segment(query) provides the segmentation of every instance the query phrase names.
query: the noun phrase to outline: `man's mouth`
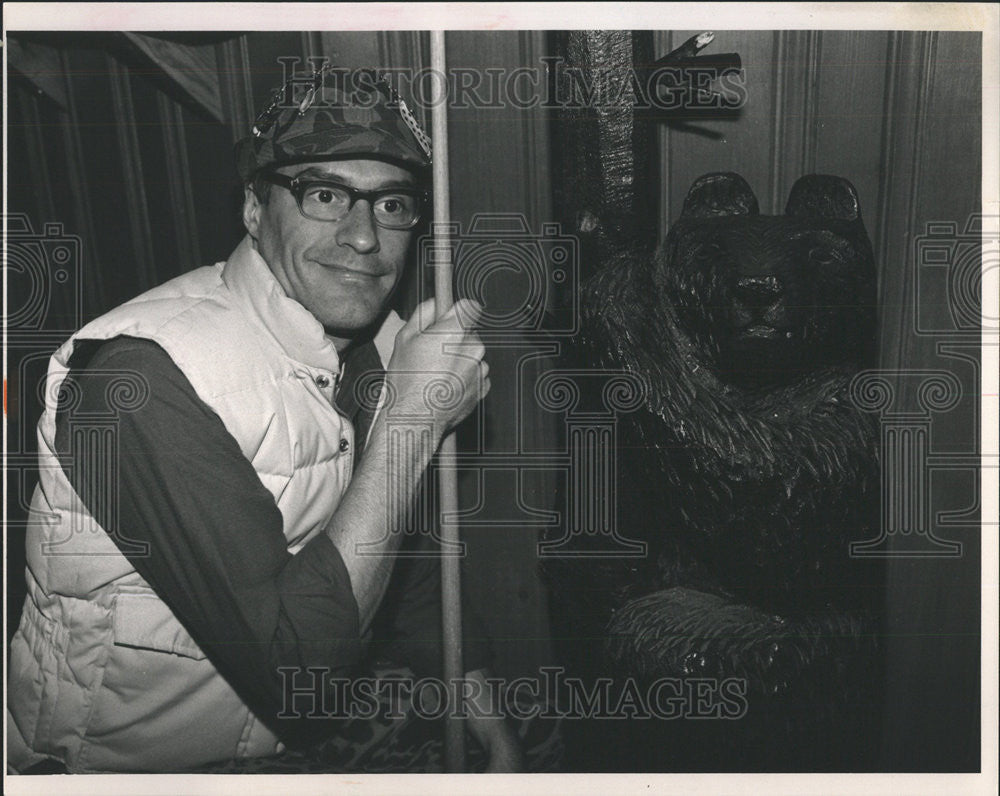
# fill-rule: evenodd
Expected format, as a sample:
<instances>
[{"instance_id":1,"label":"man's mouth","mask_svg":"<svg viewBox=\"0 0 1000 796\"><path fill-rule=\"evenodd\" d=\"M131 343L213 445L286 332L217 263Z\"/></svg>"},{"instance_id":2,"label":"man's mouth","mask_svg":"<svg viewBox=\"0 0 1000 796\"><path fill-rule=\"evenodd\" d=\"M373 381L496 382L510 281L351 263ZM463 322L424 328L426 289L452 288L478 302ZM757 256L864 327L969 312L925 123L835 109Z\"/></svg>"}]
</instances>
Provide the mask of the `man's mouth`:
<instances>
[{"instance_id":1,"label":"man's mouth","mask_svg":"<svg viewBox=\"0 0 1000 796\"><path fill-rule=\"evenodd\" d=\"M348 277L375 279L381 278L385 274L377 272L373 272L363 269L354 268L336 263L328 263L320 261L316 261L316 263L326 269Z\"/></svg>"}]
</instances>

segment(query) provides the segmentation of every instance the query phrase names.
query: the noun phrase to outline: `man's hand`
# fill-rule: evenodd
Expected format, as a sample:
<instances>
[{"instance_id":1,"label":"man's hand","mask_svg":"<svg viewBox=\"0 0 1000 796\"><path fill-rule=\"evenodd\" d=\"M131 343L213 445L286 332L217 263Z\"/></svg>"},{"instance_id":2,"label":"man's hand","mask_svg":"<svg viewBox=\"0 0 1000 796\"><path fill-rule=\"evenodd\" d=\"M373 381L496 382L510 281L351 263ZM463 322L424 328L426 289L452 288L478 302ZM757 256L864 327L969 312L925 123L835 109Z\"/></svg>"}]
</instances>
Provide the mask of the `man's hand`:
<instances>
[{"instance_id":1,"label":"man's hand","mask_svg":"<svg viewBox=\"0 0 1000 796\"><path fill-rule=\"evenodd\" d=\"M452 428L465 419L490 389L489 366L484 361L485 347L472 327L481 315L483 307L475 301L464 299L458 302L446 313L424 329L420 329L420 322L434 316L434 299L429 299L417 307L409 320L397 334L392 355L386 371L387 390L390 394L389 414L403 416L433 414L438 442ZM470 328L463 327L463 318Z\"/></svg>"},{"instance_id":2,"label":"man's hand","mask_svg":"<svg viewBox=\"0 0 1000 796\"><path fill-rule=\"evenodd\" d=\"M469 699L472 704L467 706L468 711L467 726L474 738L482 745L488 756L488 762L485 773L514 773L523 772L526 767L524 754L519 740L503 715L502 706L492 704L492 695L486 683L488 670L480 669L466 673L465 679L479 686L473 688Z\"/></svg>"},{"instance_id":3,"label":"man's hand","mask_svg":"<svg viewBox=\"0 0 1000 796\"><path fill-rule=\"evenodd\" d=\"M484 773L523 773L526 767L524 753L517 737L503 718L491 719L475 719L469 718L469 729L486 750L489 761Z\"/></svg>"}]
</instances>

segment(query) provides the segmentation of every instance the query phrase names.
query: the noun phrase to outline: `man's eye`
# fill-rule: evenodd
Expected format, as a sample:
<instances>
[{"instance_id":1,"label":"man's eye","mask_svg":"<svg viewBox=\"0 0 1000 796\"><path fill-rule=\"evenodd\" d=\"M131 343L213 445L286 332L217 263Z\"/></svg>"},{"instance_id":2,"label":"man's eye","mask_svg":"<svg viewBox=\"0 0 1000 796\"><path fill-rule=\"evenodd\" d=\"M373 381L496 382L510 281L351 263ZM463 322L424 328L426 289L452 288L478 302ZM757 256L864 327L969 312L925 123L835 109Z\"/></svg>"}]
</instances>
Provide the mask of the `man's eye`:
<instances>
[{"instance_id":1,"label":"man's eye","mask_svg":"<svg viewBox=\"0 0 1000 796\"><path fill-rule=\"evenodd\" d=\"M346 201L345 195L341 192L328 187L317 186L309 189L306 193L306 198L310 201L322 204L340 204Z\"/></svg>"},{"instance_id":2,"label":"man's eye","mask_svg":"<svg viewBox=\"0 0 1000 796\"><path fill-rule=\"evenodd\" d=\"M406 205L403 199L398 197L386 197L379 200L379 208L381 212L392 215L396 215L405 212Z\"/></svg>"}]
</instances>

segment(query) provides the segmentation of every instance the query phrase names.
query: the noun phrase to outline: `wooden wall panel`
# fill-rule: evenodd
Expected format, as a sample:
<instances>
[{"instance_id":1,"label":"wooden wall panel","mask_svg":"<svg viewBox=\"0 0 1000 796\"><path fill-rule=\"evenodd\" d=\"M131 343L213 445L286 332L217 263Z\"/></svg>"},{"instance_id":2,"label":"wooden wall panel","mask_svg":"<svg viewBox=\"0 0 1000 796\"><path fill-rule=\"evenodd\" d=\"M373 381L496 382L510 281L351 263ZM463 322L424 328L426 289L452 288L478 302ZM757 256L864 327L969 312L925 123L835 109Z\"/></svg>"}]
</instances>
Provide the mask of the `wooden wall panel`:
<instances>
[{"instance_id":1,"label":"wooden wall panel","mask_svg":"<svg viewBox=\"0 0 1000 796\"><path fill-rule=\"evenodd\" d=\"M83 275L84 314L86 318L95 317L111 305L109 296L115 287L99 276L103 261L97 237L97 202L92 191L91 181L86 165L89 161L85 152L81 121L80 101L77 96L77 91L70 90L69 80L75 53L63 49L59 54L62 78L67 84L67 110L61 119L60 134L66 155L60 166L64 171L64 184L68 187L72 202L71 212L60 215L69 228L83 240L81 268Z\"/></svg>"},{"instance_id":2,"label":"wooden wall panel","mask_svg":"<svg viewBox=\"0 0 1000 796\"><path fill-rule=\"evenodd\" d=\"M107 52L89 48L75 48L67 52L67 72L71 92L75 97L75 114L82 168L86 179L86 195L82 197L92 218L92 237L84 241L84 249L94 248L94 257L89 260L88 277L105 283L102 300L106 305L87 309L97 314L107 310L123 299L141 292L142 274L148 263L142 262L144 246L135 237L136 232L129 223L134 216L129 207L128 183L125 171L131 164L123 162L119 146L126 120L116 118L116 111L122 107L111 92L111 57Z\"/></svg>"},{"instance_id":3,"label":"wooden wall panel","mask_svg":"<svg viewBox=\"0 0 1000 796\"><path fill-rule=\"evenodd\" d=\"M41 116L41 101L20 82L16 82L10 96L13 117L18 121L10 123L13 128L11 161L12 167L8 177L11 192L32 206L20 208L35 218L55 218L52 178L45 143L45 138ZM33 184L33 178L41 181Z\"/></svg>"},{"instance_id":4,"label":"wooden wall panel","mask_svg":"<svg viewBox=\"0 0 1000 796\"><path fill-rule=\"evenodd\" d=\"M125 204L125 217L128 221L131 244L132 270L137 277L136 286L137 293L149 290L157 284L156 267L153 257L153 244L147 197L147 193L156 190L156 183L147 183L139 143L139 122L133 100L128 68L112 57L107 55L107 67L112 100L116 147L112 147L120 159L120 172L123 178L117 187Z\"/></svg>"},{"instance_id":5,"label":"wooden wall panel","mask_svg":"<svg viewBox=\"0 0 1000 796\"><path fill-rule=\"evenodd\" d=\"M760 195L762 213L782 213L791 185L798 177L815 169L818 125L816 115L818 104L820 41L821 34L816 31L780 31L773 34L773 56L771 60L771 72L773 79L769 110L774 131L772 139L770 192L766 200ZM757 93L751 87L750 97Z\"/></svg>"},{"instance_id":6,"label":"wooden wall panel","mask_svg":"<svg viewBox=\"0 0 1000 796\"><path fill-rule=\"evenodd\" d=\"M891 260L886 261L883 300L895 313L882 332L884 365L902 372L916 368L948 371L958 380L960 399L951 410L931 413L929 444L933 453L959 455L930 472L930 502L933 513L965 510L964 524L946 528L932 518L931 528L943 538L963 543L962 555L955 557L891 558L888 609L895 642L888 646L890 672L885 754L888 765L913 765L919 770L966 770L978 767L980 615L980 532L975 498L977 483L965 453L978 453L979 329L960 329L951 320L963 300L946 281L930 282L928 266L915 246L930 224L951 225L960 236L973 214L980 212L981 175L980 44L978 34L924 32L899 36L895 96L898 114L885 167L890 185L884 226ZM921 412L919 397L898 385L902 410ZM893 538L893 549L906 549L907 539ZM978 299L970 309L978 316Z\"/></svg>"},{"instance_id":7,"label":"wooden wall panel","mask_svg":"<svg viewBox=\"0 0 1000 796\"><path fill-rule=\"evenodd\" d=\"M668 148L662 155L662 183L669 186L669 206L661 210L661 219L672 221L676 219L691 183L702 174L709 171L736 171L746 178L760 201L762 212L768 212L773 192L772 142L776 126L773 95L777 85L774 72L774 33L766 31L718 31L709 52L737 52L741 55L746 73L748 100L739 118L694 123L718 136L711 137L686 130L670 130ZM675 46L702 31L673 31L668 42L661 41L660 46ZM656 52L659 58L670 50Z\"/></svg>"},{"instance_id":8,"label":"wooden wall panel","mask_svg":"<svg viewBox=\"0 0 1000 796\"><path fill-rule=\"evenodd\" d=\"M203 264L225 260L245 233L240 214L243 193L241 183L235 170L231 132L223 125L207 120L195 110L185 106L181 109L189 171L190 188L196 210L195 219Z\"/></svg>"},{"instance_id":9,"label":"wooden wall panel","mask_svg":"<svg viewBox=\"0 0 1000 796\"><path fill-rule=\"evenodd\" d=\"M256 112L254 104L248 45L246 36L238 36L218 44L216 48L217 67L220 79L220 96L227 125L234 143L244 137L251 128Z\"/></svg>"},{"instance_id":10,"label":"wooden wall panel","mask_svg":"<svg viewBox=\"0 0 1000 796\"><path fill-rule=\"evenodd\" d=\"M280 87L283 82L283 68L278 58L299 57L305 65L302 35L297 32L271 32L264 34L247 34L245 38L247 43L250 81L255 115L269 98L273 90Z\"/></svg>"},{"instance_id":11,"label":"wooden wall panel","mask_svg":"<svg viewBox=\"0 0 1000 796\"><path fill-rule=\"evenodd\" d=\"M815 172L840 174L856 183L868 220L876 216L879 171L888 34L884 32L832 31L779 31L773 32L721 31L706 53L736 51L743 57L748 100L740 118L697 123L720 136L714 139L689 130L664 128L661 134L661 214L663 231L675 219L692 180L709 171L734 170L746 177L758 196L762 213L782 212L791 186L800 175ZM661 56L697 31L666 31L656 33L656 54Z\"/></svg>"},{"instance_id":12,"label":"wooden wall panel","mask_svg":"<svg viewBox=\"0 0 1000 796\"><path fill-rule=\"evenodd\" d=\"M921 149L925 123L934 33L919 32L912 34L893 33L890 37L886 99L887 115L882 151L880 202L880 220L876 240L883 268L879 294L880 304L882 363L888 367L898 367L905 359L903 348L908 338L913 269L905 266L910 257L912 236L916 234L915 200L920 188Z\"/></svg>"},{"instance_id":13,"label":"wooden wall panel","mask_svg":"<svg viewBox=\"0 0 1000 796\"><path fill-rule=\"evenodd\" d=\"M779 191L778 210L782 210L791 185L799 175L812 171L843 176L854 184L861 200L862 214L870 235L878 228L878 203L880 155L879 146L883 134L887 33L876 31L824 31L820 36L821 50L820 65L816 70L817 83L814 116L811 122L813 140L812 161L804 160L795 172L786 174Z\"/></svg>"},{"instance_id":14,"label":"wooden wall panel","mask_svg":"<svg viewBox=\"0 0 1000 796\"><path fill-rule=\"evenodd\" d=\"M166 171L166 190L160 192L171 212L161 209L163 222L172 224L175 236L176 259L163 265L162 270L167 273L182 274L186 264L202 262L201 249L197 226L197 214L192 184L190 162L188 156L187 132L184 123L183 109L177 102L163 94L157 94L155 98L158 112L158 122L162 133L160 143L164 156Z\"/></svg>"},{"instance_id":15,"label":"wooden wall panel","mask_svg":"<svg viewBox=\"0 0 1000 796\"><path fill-rule=\"evenodd\" d=\"M140 70L128 70L128 89L131 96L133 122L130 126L135 140L135 155L138 159L141 176L140 188L143 198L146 217L146 234L153 271L150 276L154 286L164 273L176 273L181 260L180 246L184 236L178 228L178 222L183 218L184 206L176 204L169 188L171 173L176 162L176 152L168 153L164 138L166 131L161 114L160 99L169 100L158 91L150 91L146 83L147 77Z\"/></svg>"},{"instance_id":16,"label":"wooden wall panel","mask_svg":"<svg viewBox=\"0 0 1000 796\"><path fill-rule=\"evenodd\" d=\"M26 215L32 227L51 217L53 204L51 194L32 190L39 166L52 176L43 154L40 104L48 101L36 95L32 84L13 73L5 87L8 106L7 147L8 167L6 176L9 198L5 213ZM37 476L29 467L16 472L16 466L8 464L5 495L7 510L6 561L14 565L8 570L6 597L7 641L13 636L26 592L24 580L25 540L23 525ZM27 383L17 351L11 348L5 370L5 454L29 453L35 449L30 431L37 423L40 413L38 400L32 400L34 384ZM14 255L4 263L5 295L10 318L17 320L20 309L32 303L34 283L27 264Z\"/></svg>"}]
</instances>

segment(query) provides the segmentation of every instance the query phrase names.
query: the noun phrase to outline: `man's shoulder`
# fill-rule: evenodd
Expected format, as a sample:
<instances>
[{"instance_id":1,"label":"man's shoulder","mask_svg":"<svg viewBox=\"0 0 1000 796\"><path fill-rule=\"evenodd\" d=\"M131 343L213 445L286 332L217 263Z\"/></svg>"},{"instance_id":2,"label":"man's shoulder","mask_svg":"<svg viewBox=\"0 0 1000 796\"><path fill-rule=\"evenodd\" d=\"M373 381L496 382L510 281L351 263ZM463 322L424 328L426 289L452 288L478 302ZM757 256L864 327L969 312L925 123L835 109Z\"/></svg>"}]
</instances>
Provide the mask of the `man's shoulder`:
<instances>
[{"instance_id":1,"label":"man's shoulder","mask_svg":"<svg viewBox=\"0 0 1000 796\"><path fill-rule=\"evenodd\" d=\"M102 359L114 359L118 367L139 364L155 367L166 359L181 367L185 373L195 368L199 372L222 368L230 372L238 370L245 359L253 359L248 352L250 336L243 316L234 305L222 279L222 264L200 268L177 277L111 310L88 324L71 339L69 349L61 355L69 360L98 362L86 354L79 356L79 348L94 354L99 350Z\"/></svg>"},{"instance_id":2,"label":"man's shoulder","mask_svg":"<svg viewBox=\"0 0 1000 796\"><path fill-rule=\"evenodd\" d=\"M126 302L111 312L128 308L133 308L137 305L145 305L144 310L158 303L167 303L171 305L193 303L215 296L222 285L222 263L199 268L182 274L143 293Z\"/></svg>"},{"instance_id":3,"label":"man's shoulder","mask_svg":"<svg viewBox=\"0 0 1000 796\"><path fill-rule=\"evenodd\" d=\"M221 277L222 264L203 267L176 277L110 310L89 323L75 335L79 339L108 339L121 336L137 338L157 338L164 330L172 329L172 336L196 333L213 317L221 319L226 316L229 306ZM191 313L199 313L199 308L207 318L195 321Z\"/></svg>"},{"instance_id":4,"label":"man's shoulder","mask_svg":"<svg viewBox=\"0 0 1000 796\"><path fill-rule=\"evenodd\" d=\"M128 414L133 415L136 410L142 410L143 422L161 415L163 407L175 408L196 401L196 394L190 383L163 348L151 340L125 336L120 336L104 340L83 340L77 347L69 364L70 372L67 377L74 381L78 404L86 410L107 413L109 409L120 409L115 404L123 395L127 396ZM57 416L57 435L67 434L68 412L61 406ZM177 400L181 394L185 400Z\"/></svg>"}]
</instances>

